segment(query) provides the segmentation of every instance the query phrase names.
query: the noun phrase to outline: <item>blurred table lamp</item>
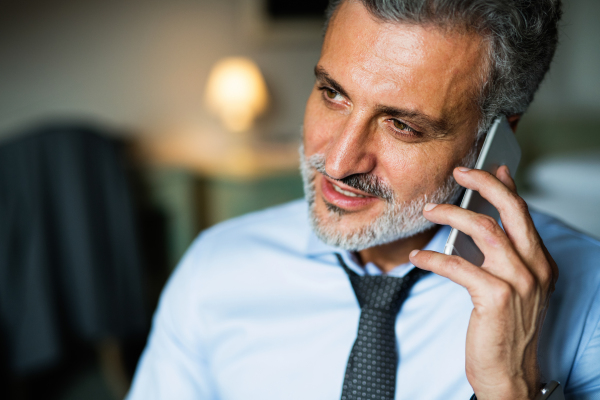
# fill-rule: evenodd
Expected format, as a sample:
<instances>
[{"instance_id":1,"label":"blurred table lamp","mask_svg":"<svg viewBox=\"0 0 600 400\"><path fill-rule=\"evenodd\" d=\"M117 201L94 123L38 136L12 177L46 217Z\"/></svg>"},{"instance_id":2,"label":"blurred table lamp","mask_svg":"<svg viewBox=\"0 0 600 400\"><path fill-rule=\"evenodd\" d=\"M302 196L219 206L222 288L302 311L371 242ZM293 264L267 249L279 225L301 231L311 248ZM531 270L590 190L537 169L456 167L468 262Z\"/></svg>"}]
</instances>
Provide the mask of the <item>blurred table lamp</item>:
<instances>
[{"instance_id":1,"label":"blurred table lamp","mask_svg":"<svg viewBox=\"0 0 600 400\"><path fill-rule=\"evenodd\" d=\"M266 85L258 66L251 60L241 57L233 57L221 60L212 68L208 80L205 96L206 103L211 111L217 114L227 129L235 133L248 131L252 126L255 118L266 110L268 103L268 95Z\"/></svg>"}]
</instances>

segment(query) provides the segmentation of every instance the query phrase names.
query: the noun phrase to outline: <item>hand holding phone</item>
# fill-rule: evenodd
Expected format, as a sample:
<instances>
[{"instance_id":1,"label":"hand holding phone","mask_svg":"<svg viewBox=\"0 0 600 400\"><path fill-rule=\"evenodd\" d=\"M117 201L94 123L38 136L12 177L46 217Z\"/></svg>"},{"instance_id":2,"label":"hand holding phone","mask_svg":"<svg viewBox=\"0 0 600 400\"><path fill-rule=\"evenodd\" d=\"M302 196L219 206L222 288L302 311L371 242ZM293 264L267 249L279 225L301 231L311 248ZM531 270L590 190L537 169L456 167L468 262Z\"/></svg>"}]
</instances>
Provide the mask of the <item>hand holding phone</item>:
<instances>
[{"instance_id":1,"label":"hand holding phone","mask_svg":"<svg viewBox=\"0 0 600 400\"><path fill-rule=\"evenodd\" d=\"M503 165L507 166L513 177L517 169L521 156L521 150L506 117L502 116L495 120L487 134L476 163L475 168L487 171L495 175L497 169ZM458 255L476 266L482 266L484 259L484 255L469 236L453 228L449 235L444 251L446 255ZM477 192L467 188L460 205L461 208L490 216L498 221L499 213L495 208Z\"/></svg>"},{"instance_id":2,"label":"hand holding phone","mask_svg":"<svg viewBox=\"0 0 600 400\"><path fill-rule=\"evenodd\" d=\"M456 168L452 173L460 185L477 191L467 191L460 207L449 204L441 204L424 210L424 217L435 223L454 226L471 237L454 230L449 237L445 252L460 256L454 257L427 250L414 250L409 257L411 263L419 268L433 272L465 288L473 305L466 336L465 368L469 373L469 381L479 397L492 397L498 394L498 388L505 388L506 398L529 398L540 386L541 378L537 351L544 318L558 275L558 267L545 247L525 204L516 192L514 181L505 171L496 171L504 163L514 175L519 159L520 152L508 123L503 117L494 123L486 138L475 169ZM495 207L502 211L502 227L490 219L500 217ZM478 194L483 193L491 205ZM480 244L484 257L475 243Z\"/></svg>"}]
</instances>

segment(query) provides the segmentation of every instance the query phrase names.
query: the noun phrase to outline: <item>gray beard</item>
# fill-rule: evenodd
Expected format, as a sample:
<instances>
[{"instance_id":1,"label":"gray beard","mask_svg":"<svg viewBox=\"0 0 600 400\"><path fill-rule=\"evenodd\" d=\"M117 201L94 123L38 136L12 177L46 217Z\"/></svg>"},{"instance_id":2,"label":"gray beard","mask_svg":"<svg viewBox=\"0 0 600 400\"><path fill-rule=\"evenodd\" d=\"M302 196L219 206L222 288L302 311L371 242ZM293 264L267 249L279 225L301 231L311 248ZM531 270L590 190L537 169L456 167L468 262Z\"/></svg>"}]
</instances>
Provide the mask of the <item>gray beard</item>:
<instances>
[{"instance_id":1,"label":"gray beard","mask_svg":"<svg viewBox=\"0 0 600 400\"><path fill-rule=\"evenodd\" d=\"M317 171L327 176L325 169L325 157L321 154L315 154L307 159L304 154L303 144L300 148L300 170L303 180L305 196L309 206L310 222L315 234L325 243L332 246L351 251L357 251L410 237L431 228L434 224L423 217L423 208L428 203L455 203L462 190L451 174L433 194L426 194L421 197L409 201L399 202L390 186L372 174L357 174L338 180L350 186L383 199L386 203L385 209L381 214L365 225L352 231L341 231L338 227L340 221L348 212L334 205L324 202L327 208L328 220L322 221L315 211L315 179ZM477 142L457 166L473 167L477 159L478 147Z\"/></svg>"}]
</instances>

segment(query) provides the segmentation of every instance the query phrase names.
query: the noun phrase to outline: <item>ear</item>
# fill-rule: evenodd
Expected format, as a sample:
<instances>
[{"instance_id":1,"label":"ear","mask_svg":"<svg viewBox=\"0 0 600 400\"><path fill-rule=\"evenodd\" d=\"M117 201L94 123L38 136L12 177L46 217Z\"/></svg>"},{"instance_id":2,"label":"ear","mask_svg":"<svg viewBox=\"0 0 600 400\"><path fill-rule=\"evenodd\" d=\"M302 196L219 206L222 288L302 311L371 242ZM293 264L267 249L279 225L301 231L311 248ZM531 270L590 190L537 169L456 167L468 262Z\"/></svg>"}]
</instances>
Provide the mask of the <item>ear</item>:
<instances>
[{"instance_id":1,"label":"ear","mask_svg":"<svg viewBox=\"0 0 600 400\"><path fill-rule=\"evenodd\" d=\"M507 119L509 123L511 130L512 128L513 133L515 133L522 114L513 114L515 115L508 116Z\"/></svg>"}]
</instances>

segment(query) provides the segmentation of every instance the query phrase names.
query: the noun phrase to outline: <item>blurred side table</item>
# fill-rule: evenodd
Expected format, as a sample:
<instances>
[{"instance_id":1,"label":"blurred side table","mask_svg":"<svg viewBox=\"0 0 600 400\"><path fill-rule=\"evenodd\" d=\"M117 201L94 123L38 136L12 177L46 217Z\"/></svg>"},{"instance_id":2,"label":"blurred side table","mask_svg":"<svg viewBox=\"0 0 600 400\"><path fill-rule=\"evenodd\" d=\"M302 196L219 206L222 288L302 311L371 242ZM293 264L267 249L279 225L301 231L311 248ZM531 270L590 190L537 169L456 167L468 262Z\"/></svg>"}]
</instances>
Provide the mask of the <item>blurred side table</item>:
<instances>
[{"instance_id":1,"label":"blurred side table","mask_svg":"<svg viewBox=\"0 0 600 400\"><path fill-rule=\"evenodd\" d=\"M225 135L205 134L195 132L155 137L138 141L134 147L144 166L146 178L152 193L153 202L164 211L167 218L169 265L174 267L194 238L200 231L217 223L236 216L299 198L303 196L302 182L298 170L298 142L278 143L267 142L250 144Z\"/></svg>"}]
</instances>

